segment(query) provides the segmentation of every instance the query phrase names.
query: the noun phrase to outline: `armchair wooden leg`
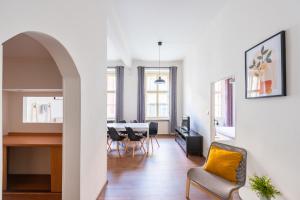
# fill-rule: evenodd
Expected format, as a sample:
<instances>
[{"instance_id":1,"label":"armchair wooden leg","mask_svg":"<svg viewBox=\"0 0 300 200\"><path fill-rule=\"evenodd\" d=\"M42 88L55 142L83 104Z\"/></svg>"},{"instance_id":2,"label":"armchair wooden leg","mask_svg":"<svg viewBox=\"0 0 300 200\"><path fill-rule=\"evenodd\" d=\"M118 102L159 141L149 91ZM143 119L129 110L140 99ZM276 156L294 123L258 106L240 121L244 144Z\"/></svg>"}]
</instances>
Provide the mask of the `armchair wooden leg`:
<instances>
[{"instance_id":1,"label":"armchair wooden leg","mask_svg":"<svg viewBox=\"0 0 300 200\"><path fill-rule=\"evenodd\" d=\"M156 137L155 135L154 137L158 146L159 148L160 146Z\"/></svg>"},{"instance_id":2,"label":"armchair wooden leg","mask_svg":"<svg viewBox=\"0 0 300 200\"><path fill-rule=\"evenodd\" d=\"M188 176L186 182L186 199L189 200L190 186L191 182L190 184L190 180Z\"/></svg>"}]
</instances>

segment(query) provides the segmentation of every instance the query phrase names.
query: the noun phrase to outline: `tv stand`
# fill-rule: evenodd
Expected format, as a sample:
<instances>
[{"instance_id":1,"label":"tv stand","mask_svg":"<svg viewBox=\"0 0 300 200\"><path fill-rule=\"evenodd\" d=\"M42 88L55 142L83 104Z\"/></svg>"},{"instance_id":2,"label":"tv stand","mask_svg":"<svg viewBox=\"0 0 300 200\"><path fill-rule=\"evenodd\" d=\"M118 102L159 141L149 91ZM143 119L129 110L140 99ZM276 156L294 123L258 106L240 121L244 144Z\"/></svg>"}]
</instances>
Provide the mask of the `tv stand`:
<instances>
[{"instance_id":1,"label":"tv stand","mask_svg":"<svg viewBox=\"0 0 300 200\"><path fill-rule=\"evenodd\" d=\"M187 158L189 154L192 155L197 155L202 156L203 154L203 136L196 132L192 130L188 131L180 127L177 127L175 130L176 134L175 135L175 140L184 151L184 153L185 151Z\"/></svg>"}]
</instances>

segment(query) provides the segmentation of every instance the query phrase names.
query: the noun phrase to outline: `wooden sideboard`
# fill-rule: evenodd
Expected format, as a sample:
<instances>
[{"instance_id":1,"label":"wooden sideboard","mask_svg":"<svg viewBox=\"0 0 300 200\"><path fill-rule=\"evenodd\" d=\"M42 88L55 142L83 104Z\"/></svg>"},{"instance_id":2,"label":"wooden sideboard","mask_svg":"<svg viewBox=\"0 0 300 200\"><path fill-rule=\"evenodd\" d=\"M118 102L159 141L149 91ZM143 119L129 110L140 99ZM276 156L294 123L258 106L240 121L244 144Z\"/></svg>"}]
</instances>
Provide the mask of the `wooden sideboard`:
<instances>
[{"instance_id":1,"label":"wooden sideboard","mask_svg":"<svg viewBox=\"0 0 300 200\"><path fill-rule=\"evenodd\" d=\"M23 147L43 147L50 148L50 161L51 165L50 167L51 171L50 178L49 177L50 183L49 187L51 192L60 193L62 190L62 133L10 133L7 135L3 136L3 191L9 191L8 183L10 175L8 173L8 164L9 156L8 152L10 148ZM27 186L23 183L24 179L20 178L22 182L17 186L21 185L20 190L28 190L28 185L39 188L39 183L35 184L30 183L29 182ZM18 181L18 179L14 179L14 182ZM35 187L31 189L35 192ZM24 187L25 189L21 188Z\"/></svg>"}]
</instances>

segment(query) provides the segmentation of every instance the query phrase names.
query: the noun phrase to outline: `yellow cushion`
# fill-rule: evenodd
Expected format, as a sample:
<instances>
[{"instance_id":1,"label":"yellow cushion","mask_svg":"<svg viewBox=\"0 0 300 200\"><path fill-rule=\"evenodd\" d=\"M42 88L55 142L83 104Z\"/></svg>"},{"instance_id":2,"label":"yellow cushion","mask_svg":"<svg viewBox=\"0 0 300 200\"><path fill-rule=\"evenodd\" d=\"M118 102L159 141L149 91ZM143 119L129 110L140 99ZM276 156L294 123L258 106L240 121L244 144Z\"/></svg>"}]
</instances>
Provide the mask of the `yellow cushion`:
<instances>
[{"instance_id":1,"label":"yellow cushion","mask_svg":"<svg viewBox=\"0 0 300 200\"><path fill-rule=\"evenodd\" d=\"M241 153L232 151L225 150L215 146L212 146L206 163L203 168L207 171L223 178L229 181L233 182L237 182L236 176L236 172L241 160L242 160L242 156Z\"/></svg>"}]
</instances>

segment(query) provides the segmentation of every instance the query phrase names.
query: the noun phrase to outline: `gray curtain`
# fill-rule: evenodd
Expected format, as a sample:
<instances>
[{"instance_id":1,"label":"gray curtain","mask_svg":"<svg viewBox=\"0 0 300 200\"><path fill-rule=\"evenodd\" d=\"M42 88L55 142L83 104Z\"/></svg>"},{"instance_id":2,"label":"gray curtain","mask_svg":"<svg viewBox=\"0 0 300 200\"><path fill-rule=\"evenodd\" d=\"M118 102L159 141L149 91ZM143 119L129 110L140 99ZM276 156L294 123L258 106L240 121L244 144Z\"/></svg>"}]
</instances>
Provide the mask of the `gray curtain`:
<instances>
[{"instance_id":1,"label":"gray curtain","mask_svg":"<svg viewBox=\"0 0 300 200\"><path fill-rule=\"evenodd\" d=\"M145 68L140 66L136 69L138 69L138 95L137 112L137 118L138 122L144 122L145 120L145 101L144 84L144 80Z\"/></svg>"},{"instance_id":2,"label":"gray curtain","mask_svg":"<svg viewBox=\"0 0 300 200\"><path fill-rule=\"evenodd\" d=\"M225 125L229 127L232 127L233 125L233 87L231 81L233 80L230 78L225 80L225 90L226 106L226 116Z\"/></svg>"},{"instance_id":3,"label":"gray curtain","mask_svg":"<svg viewBox=\"0 0 300 200\"><path fill-rule=\"evenodd\" d=\"M124 91L124 67L122 66L117 66L116 69L116 122L123 120L123 109Z\"/></svg>"},{"instance_id":4,"label":"gray curtain","mask_svg":"<svg viewBox=\"0 0 300 200\"><path fill-rule=\"evenodd\" d=\"M175 132L175 129L177 125L177 67L170 67L170 129L171 133Z\"/></svg>"}]
</instances>

